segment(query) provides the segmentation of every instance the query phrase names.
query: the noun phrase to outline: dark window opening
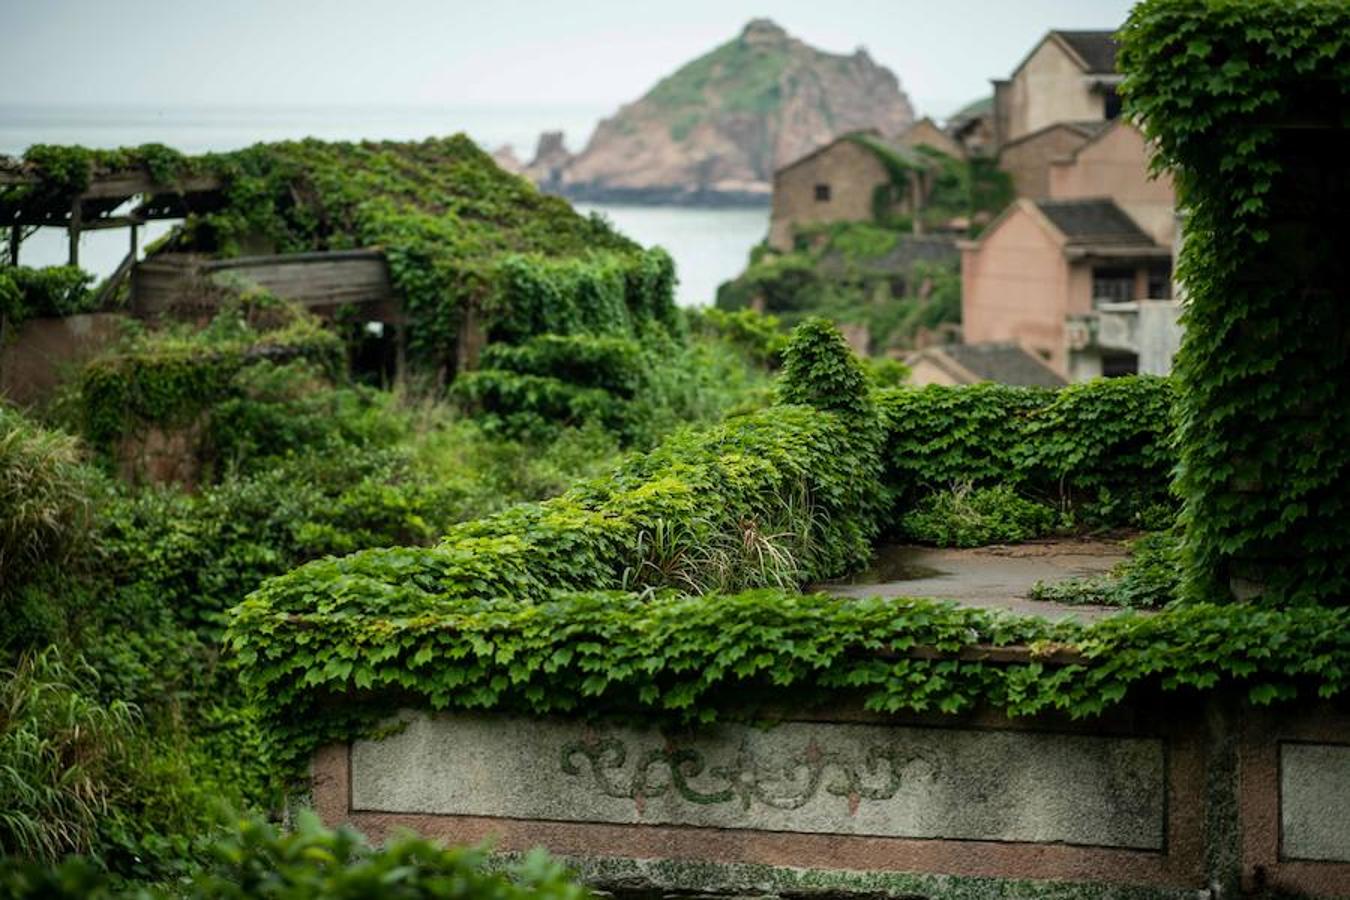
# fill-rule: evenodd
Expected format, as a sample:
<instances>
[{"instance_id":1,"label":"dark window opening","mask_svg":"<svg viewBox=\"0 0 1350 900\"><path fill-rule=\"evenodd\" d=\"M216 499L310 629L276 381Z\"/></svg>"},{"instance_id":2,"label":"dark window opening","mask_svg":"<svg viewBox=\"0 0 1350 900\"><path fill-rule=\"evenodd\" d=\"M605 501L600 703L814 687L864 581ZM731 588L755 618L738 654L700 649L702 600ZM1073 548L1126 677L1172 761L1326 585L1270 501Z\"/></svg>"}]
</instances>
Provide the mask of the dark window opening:
<instances>
[{"instance_id":1,"label":"dark window opening","mask_svg":"<svg viewBox=\"0 0 1350 900\"><path fill-rule=\"evenodd\" d=\"M380 321L360 321L353 324L349 333L349 357L351 373L355 381L374 387L387 388L392 386L397 374L398 347L397 329L393 324Z\"/></svg>"},{"instance_id":2,"label":"dark window opening","mask_svg":"<svg viewBox=\"0 0 1350 900\"><path fill-rule=\"evenodd\" d=\"M1104 99L1104 119L1111 120L1118 118L1121 114L1122 108L1122 103L1118 93L1114 87L1107 88Z\"/></svg>"},{"instance_id":3,"label":"dark window opening","mask_svg":"<svg viewBox=\"0 0 1350 900\"><path fill-rule=\"evenodd\" d=\"M1134 375L1138 373L1138 355L1131 353L1112 353L1102 355L1102 376L1107 377L1119 377L1129 375Z\"/></svg>"},{"instance_id":4,"label":"dark window opening","mask_svg":"<svg viewBox=\"0 0 1350 900\"><path fill-rule=\"evenodd\" d=\"M1094 304L1128 302L1135 299L1135 271L1128 268L1105 267L1092 269L1092 297Z\"/></svg>"},{"instance_id":5,"label":"dark window opening","mask_svg":"<svg viewBox=\"0 0 1350 900\"><path fill-rule=\"evenodd\" d=\"M1147 274L1147 299L1171 299L1171 272L1169 266L1151 267Z\"/></svg>"},{"instance_id":6,"label":"dark window opening","mask_svg":"<svg viewBox=\"0 0 1350 900\"><path fill-rule=\"evenodd\" d=\"M818 202L828 202L831 198L831 189L829 184L815 184L815 200Z\"/></svg>"}]
</instances>

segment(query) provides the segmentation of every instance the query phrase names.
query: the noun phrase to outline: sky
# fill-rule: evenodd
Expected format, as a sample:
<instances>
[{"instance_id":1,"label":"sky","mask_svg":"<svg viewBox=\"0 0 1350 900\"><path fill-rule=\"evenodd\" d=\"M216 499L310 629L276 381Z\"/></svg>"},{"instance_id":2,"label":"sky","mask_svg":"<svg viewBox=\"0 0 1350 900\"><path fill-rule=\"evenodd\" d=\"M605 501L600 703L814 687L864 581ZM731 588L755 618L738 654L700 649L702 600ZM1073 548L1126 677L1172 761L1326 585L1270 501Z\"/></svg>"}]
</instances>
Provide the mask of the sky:
<instances>
[{"instance_id":1,"label":"sky","mask_svg":"<svg viewBox=\"0 0 1350 900\"><path fill-rule=\"evenodd\" d=\"M1049 28L1115 28L1132 5L1124 0L675 0L552 0L17 0L0 0L0 105L251 106L404 106L485 107L568 105L610 107L635 99L679 65L734 37L750 18L768 16L805 42L831 52L850 53L860 46L897 75L919 113L941 118L989 91L989 78L1006 76Z\"/></svg>"}]
</instances>

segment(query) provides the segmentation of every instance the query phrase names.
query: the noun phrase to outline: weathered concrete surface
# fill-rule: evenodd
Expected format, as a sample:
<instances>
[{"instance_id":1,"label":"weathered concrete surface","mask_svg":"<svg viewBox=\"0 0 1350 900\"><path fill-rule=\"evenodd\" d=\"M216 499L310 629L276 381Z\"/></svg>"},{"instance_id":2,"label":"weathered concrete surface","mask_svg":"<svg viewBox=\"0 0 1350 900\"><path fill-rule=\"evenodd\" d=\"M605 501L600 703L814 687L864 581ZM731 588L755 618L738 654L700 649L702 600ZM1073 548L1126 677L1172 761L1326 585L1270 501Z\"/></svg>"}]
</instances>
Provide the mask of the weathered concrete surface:
<instances>
[{"instance_id":1,"label":"weathered concrete surface","mask_svg":"<svg viewBox=\"0 0 1350 900\"><path fill-rule=\"evenodd\" d=\"M1282 855L1287 859L1350 862L1350 745L1286 743L1280 747L1280 810Z\"/></svg>"},{"instance_id":2,"label":"weathered concrete surface","mask_svg":"<svg viewBox=\"0 0 1350 900\"><path fill-rule=\"evenodd\" d=\"M354 811L483 816L552 821L663 824L810 833L1053 843L1161 851L1166 827L1164 749L1160 740L1008 731L793 722L766 729L729 724L701 733L696 740L672 740L654 730L617 727L590 728L580 723L468 715L431 717L409 715L406 730L382 741L355 741L351 753L351 806Z\"/></svg>"},{"instance_id":3,"label":"weathered concrete surface","mask_svg":"<svg viewBox=\"0 0 1350 900\"><path fill-rule=\"evenodd\" d=\"M1054 619L1070 618L1095 619L1121 612L1113 607L1069 605L1029 600L1028 593L1037 581L1051 582L1105 573L1128 555L1119 541L1052 540L969 549L935 548L903 545L879 547L872 567L848 581L824 583L815 587L836 596L870 597L875 596L924 597L957 601L960 605L1002 610Z\"/></svg>"}]
</instances>

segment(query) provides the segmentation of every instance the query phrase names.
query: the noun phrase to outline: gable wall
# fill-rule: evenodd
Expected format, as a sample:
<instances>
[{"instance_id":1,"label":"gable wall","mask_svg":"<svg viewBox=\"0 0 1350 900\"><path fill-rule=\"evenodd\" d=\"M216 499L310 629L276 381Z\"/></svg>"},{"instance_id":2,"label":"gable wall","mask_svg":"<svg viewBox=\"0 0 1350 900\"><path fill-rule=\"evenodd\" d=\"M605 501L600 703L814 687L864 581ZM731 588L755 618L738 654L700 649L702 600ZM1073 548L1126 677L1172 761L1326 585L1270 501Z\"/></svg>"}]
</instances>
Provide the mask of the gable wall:
<instances>
[{"instance_id":1,"label":"gable wall","mask_svg":"<svg viewBox=\"0 0 1350 900\"><path fill-rule=\"evenodd\" d=\"M775 176L769 235L769 245L784 251L792 250L792 228L797 225L843 221L871 221L873 217L873 197L875 188L889 181L889 176L882 164L871 151L848 140L841 140L809 159L779 171ZM826 183L831 189L830 201L815 200L815 186Z\"/></svg>"}]
</instances>

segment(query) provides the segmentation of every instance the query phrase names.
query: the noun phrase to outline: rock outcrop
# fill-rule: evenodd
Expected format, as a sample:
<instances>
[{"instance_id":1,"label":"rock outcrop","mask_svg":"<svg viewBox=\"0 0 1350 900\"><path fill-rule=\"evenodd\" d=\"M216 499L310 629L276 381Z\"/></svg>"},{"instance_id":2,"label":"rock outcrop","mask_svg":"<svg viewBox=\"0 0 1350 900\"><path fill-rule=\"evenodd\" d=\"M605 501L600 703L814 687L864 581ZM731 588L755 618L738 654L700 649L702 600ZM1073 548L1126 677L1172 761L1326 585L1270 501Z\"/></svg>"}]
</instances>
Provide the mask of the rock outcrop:
<instances>
[{"instance_id":1,"label":"rock outcrop","mask_svg":"<svg viewBox=\"0 0 1350 900\"><path fill-rule=\"evenodd\" d=\"M561 188L564 171L574 158L566 148L562 131L545 131L540 136L533 159L524 168L523 174L546 191L558 192Z\"/></svg>"},{"instance_id":2,"label":"rock outcrop","mask_svg":"<svg viewBox=\"0 0 1350 900\"><path fill-rule=\"evenodd\" d=\"M737 38L682 67L643 96L600 123L583 151L556 168L556 181L535 178L541 185L576 199L679 203L768 202L774 170L844 133L872 127L888 135L898 134L913 122L913 109L893 73L874 62L863 48L849 56L826 53L810 47L765 18L751 21Z\"/></svg>"}]
</instances>

